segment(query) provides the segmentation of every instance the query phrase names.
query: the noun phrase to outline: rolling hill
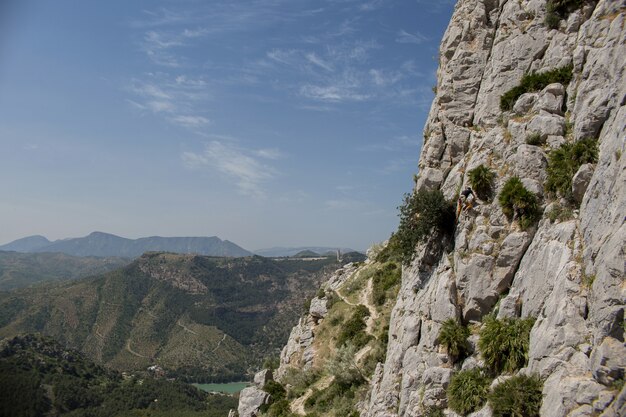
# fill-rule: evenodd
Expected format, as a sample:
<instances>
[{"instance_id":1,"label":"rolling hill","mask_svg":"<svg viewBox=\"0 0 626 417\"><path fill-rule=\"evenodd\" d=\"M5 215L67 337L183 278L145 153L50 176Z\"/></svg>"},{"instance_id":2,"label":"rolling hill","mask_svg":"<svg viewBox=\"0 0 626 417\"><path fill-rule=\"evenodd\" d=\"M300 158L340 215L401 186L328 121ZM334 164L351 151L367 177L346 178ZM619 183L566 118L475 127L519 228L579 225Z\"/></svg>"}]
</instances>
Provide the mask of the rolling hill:
<instances>
[{"instance_id":1,"label":"rolling hill","mask_svg":"<svg viewBox=\"0 0 626 417\"><path fill-rule=\"evenodd\" d=\"M257 256L244 258L223 258L165 253L147 253L124 268L98 276L75 281L40 285L0 294L0 337L11 337L21 333L40 332L84 353L92 360L118 370L135 371L157 363L171 375L197 381L220 381L241 379L247 374L250 366L257 364L269 354L277 353L302 310L305 300L313 294L325 275L339 266L333 258L308 261L293 259L274 260Z\"/></svg>"},{"instance_id":2,"label":"rolling hill","mask_svg":"<svg viewBox=\"0 0 626 417\"><path fill-rule=\"evenodd\" d=\"M11 290L32 285L45 281L55 281L76 279L108 272L124 266L131 262L130 259L113 257L76 257L61 253L34 253L0 252L0 291Z\"/></svg>"}]
</instances>

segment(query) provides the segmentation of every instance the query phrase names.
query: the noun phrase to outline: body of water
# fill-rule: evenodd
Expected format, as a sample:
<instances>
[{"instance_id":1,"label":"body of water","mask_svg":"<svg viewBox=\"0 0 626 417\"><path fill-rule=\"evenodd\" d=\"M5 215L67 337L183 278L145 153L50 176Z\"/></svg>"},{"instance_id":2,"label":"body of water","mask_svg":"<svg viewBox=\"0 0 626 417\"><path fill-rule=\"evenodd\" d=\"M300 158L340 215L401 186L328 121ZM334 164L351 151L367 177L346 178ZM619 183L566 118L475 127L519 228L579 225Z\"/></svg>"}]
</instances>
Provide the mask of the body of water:
<instances>
[{"instance_id":1,"label":"body of water","mask_svg":"<svg viewBox=\"0 0 626 417\"><path fill-rule=\"evenodd\" d=\"M251 384L247 382L233 382L229 383L220 383L198 384L192 384L202 390L206 392L220 392L230 394L234 394L239 392Z\"/></svg>"}]
</instances>

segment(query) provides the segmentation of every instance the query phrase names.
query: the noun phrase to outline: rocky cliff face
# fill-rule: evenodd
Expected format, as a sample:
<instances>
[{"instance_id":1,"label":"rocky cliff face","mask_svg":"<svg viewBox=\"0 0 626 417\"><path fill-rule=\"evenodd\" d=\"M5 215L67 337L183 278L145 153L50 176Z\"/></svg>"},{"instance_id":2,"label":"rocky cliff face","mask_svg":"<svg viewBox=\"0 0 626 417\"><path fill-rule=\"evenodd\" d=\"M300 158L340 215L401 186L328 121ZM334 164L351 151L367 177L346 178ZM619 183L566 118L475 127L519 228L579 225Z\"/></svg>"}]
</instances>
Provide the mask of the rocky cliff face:
<instances>
[{"instance_id":1,"label":"rocky cliff face","mask_svg":"<svg viewBox=\"0 0 626 417\"><path fill-rule=\"evenodd\" d=\"M390 319L385 361L379 362L369 381L369 392L356 405L363 417L457 416L450 408L447 390L453 374L485 365L477 343L486 316L497 318L534 318L525 366L493 381L492 387L513 375L537 375L543 380L540 416L614 416L626 414L626 391L623 387L626 358L624 315L626 300L626 124L626 0L582 1L563 13L551 30L546 23L547 0L459 0L441 44L437 91L426 126L415 191L439 189L452 202L469 183L468 172L481 165L494 171L493 195L497 197L508 179L515 176L539 199L540 221L525 229L504 214L497 198L480 199L473 209L459 216L452 249L442 249L436 239L418 243L412 263L403 267L401 285ZM544 191L550 151L587 138L598 139L598 161L582 165L572 178L570 203ZM279 378L289 366L308 367L319 361L322 353L311 350L316 331L313 314L300 321L283 353ZM553 82L517 97L508 111L501 110L500 97L519 84L524 74L572 67L571 82ZM450 318L472 328L468 357L453 361L439 338L443 323ZM473 416L492 416L491 407L482 404ZM553 214L568 204L571 211L566 217ZM339 281L336 275L326 288Z\"/></svg>"},{"instance_id":2,"label":"rocky cliff face","mask_svg":"<svg viewBox=\"0 0 626 417\"><path fill-rule=\"evenodd\" d=\"M460 0L441 44L438 89L425 130L425 141L419 164L418 190L440 188L449 200L468 183L466 172L482 164L496 171L496 194L508 177L519 176L526 187L542 197L542 209L551 210L554 204L542 192L546 177L547 151L565 142L591 137L599 139L598 164L583 167L588 178L574 192L583 203L570 221L551 221L544 216L537 226L523 231L505 218L497 202L481 201L469 216L462 216L456 228L454 251L432 263L419 254L428 250L428 242L421 245L412 264L403 271L402 287L392 314L386 362L379 365L373 378L370 400L362 416L419 416L431 407L446 408L446 391L453 369L474 367L481 357L474 355L452 367L437 338L443 321L452 317L466 323L479 322L492 311L500 317L536 317L531 333L528 365L521 372L538 374L544 379L542 416L614 415L624 411L624 393L607 388L614 381L623 377L626 358L624 335L626 212L625 104L626 96L626 32L625 28L626 2L613 0L587 4L571 13L554 29L545 28L546 0ZM503 112L499 105L500 96L519 83L524 73L560 68L573 65L573 79L567 86L552 84L538 92L521 95L510 112ZM526 144L526 138L530 133L539 133L548 143L543 147ZM480 415L491 415L488 407Z\"/></svg>"}]
</instances>

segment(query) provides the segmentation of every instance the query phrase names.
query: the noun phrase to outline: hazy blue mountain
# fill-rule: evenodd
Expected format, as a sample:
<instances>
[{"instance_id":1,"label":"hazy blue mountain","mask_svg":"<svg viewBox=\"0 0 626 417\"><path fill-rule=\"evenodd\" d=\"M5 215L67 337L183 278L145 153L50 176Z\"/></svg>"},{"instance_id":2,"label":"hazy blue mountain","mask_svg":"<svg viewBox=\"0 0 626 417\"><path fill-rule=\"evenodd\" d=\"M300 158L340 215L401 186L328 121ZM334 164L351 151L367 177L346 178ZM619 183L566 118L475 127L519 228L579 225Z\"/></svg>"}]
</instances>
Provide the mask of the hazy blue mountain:
<instances>
[{"instance_id":1,"label":"hazy blue mountain","mask_svg":"<svg viewBox=\"0 0 626 417\"><path fill-rule=\"evenodd\" d=\"M94 232L84 237L59 240L43 245L26 244L31 241L26 239L26 243L19 243L22 239L0 247L0 250L10 250L24 252L58 252L76 256L122 257L135 258L146 252L153 251L163 251L177 253L192 253L211 256L234 257L250 256L252 253L227 240L222 240L217 237L162 237L156 236L137 239L130 239L102 232ZM40 237L40 243L47 239Z\"/></svg>"},{"instance_id":2,"label":"hazy blue mountain","mask_svg":"<svg viewBox=\"0 0 626 417\"><path fill-rule=\"evenodd\" d=\"M19 239L7 244L0 246L0 251L30 252L31 252L51 244L52 242L43 236L37 235L33 235L35 236L30 236Z\"/></svg>"},{"instance_id":3,"label":"hazy blue mountain","mask_svg":"<svg viewBox=\"0 0 626 417\"><path fill-rule=\"evenodd\" d=\"M327 254L329 251L335 254L337 249L340 249L341 253L355 252L355 250L348 248L326 247L276 247L261 249L254 251L254 253L261 256L270 257L290 257L296 255L301 252L308 251L314 252L318 254Z\"/></svg>"}]
</instances>

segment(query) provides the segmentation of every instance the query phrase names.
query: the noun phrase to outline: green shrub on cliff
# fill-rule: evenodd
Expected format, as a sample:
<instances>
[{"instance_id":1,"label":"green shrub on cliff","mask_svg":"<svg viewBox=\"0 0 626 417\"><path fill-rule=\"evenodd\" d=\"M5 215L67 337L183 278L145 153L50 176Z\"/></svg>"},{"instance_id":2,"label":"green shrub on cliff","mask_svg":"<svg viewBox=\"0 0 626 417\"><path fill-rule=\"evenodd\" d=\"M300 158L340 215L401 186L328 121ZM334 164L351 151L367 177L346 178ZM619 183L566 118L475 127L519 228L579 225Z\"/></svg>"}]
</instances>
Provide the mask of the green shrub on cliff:
<instances>
[{"instance_id":1,"label":"green shrub on cliff","mask_svg":"<svg viewBox=\"0 0 626 417\"><path fill-rule=\"evenodd\" d=\"M502 372L512 372L525 366L528 360L528 354L530 334L534 322L534 318L518 319L505 318L501 320L496 319L492 316L488 316L485 321L484 327L480 330L480 336L478 346L486 365L493 371L498 374Z\"/></svg>"},{"instance_id":2,"label":"green shrub on cliff","mask_svg":"<svg viewBox=\"0 0 626 417\"><path fill-rule=\"evenodd\" d=\"M517 219L522 230L526 229L536 222L540 218L539 204L535 194L526 189L521 181L518 177L511 177L504 185L498 198L500 204L503 212L507 217Z\"/></svg>"},{"instance_id":3,"label":"green shrub on cliff","mask_svg":"<svg viewBox=\"0 0 626 417\"><path fill-rule=\"evenodd\" d=\"M560 83L566 86L571 80L573 75L572 71L573 67L570 65L541 73L534 72L526 74L522 77L520 84L509 90L501 96L500 103L501 110L506 111L511 110L519 97L523 94L529 92L540 91L548 85L554 83Z\"/></svg>"},{"instance_id":4,"label":"green shrub on cliff","mask_svg":"<svg viewBox=\"0 0 626 417\"><path fill-rule=\"evenodd\" d=\"M477 167L473 169L468 172L470 184L474 191L476 191L477 195L482 198L489 198L491 195L493 182L495 177L495 175L493 171L487 167L481 164Z\"/></svg>"},{"instance_id":5,"label":"green shrub on cliff","mask_svg":"<svg viewBox=\"0 0 626 417\"><path fill-rule=\"evenodd\" d=\"M398 207L400 219L398 229L391 237L387 246L377 257L377 261L399 260L406 264L412 260L416 245L421 241L434 233L449 234L454 230L455 216L453 205L447 201L440 190L421 190L412 194L405 194L403 204Z\"/></svg>"},{"instance_id":6,"label":"green shrub on cliff","mask_svg":"<svg viewBox=\"0 0 626 417\"><path fill-rule=\"evenodd\" d=\"M538 376L517 375L497 385L488 396L488 401L494 417L539 417L542 400L542 392L543 384Z\"/></svg>"},{"instance_id":7,"label":"green shrub on cliff","mask_svg":"<svg viewBox=\"0 0 626 417\"><path fill-rule=\"evenodd\" d=\"M448 406L457 413L462 415L466 415L480 409L486 401L492 379L480 368L461 371L452 376L447 392L448 402Z\"/></svg>"},{"instance_id":8,"label":"green shrub on cliff","mask_svg":"<svg viewBox=\"0 0 626 417\"><path fill-rule=\"evenodd\" d=\"M584 139L571 143L565 143L558 148L551 151L548 156L547 178L545 184L545 188L549 195L563 197L572 201L572 179L582 164L597 162L598 154L598 148L596 139Z\"/></svg>"},{"instance_id":9,"label":"green shrub on cliff","mask_svg":"<svg viewBox=\"0 0 626 417\"><path fill-rule=\"evenodd\" d=\"M438 338L440 343L446 348L448 354L455 360L463 356L467 353L468 347L467 339L470 334L468 327L459 324L455 319L451 318L444 322L440 330Z\"/></svg>"}]
</instances>

